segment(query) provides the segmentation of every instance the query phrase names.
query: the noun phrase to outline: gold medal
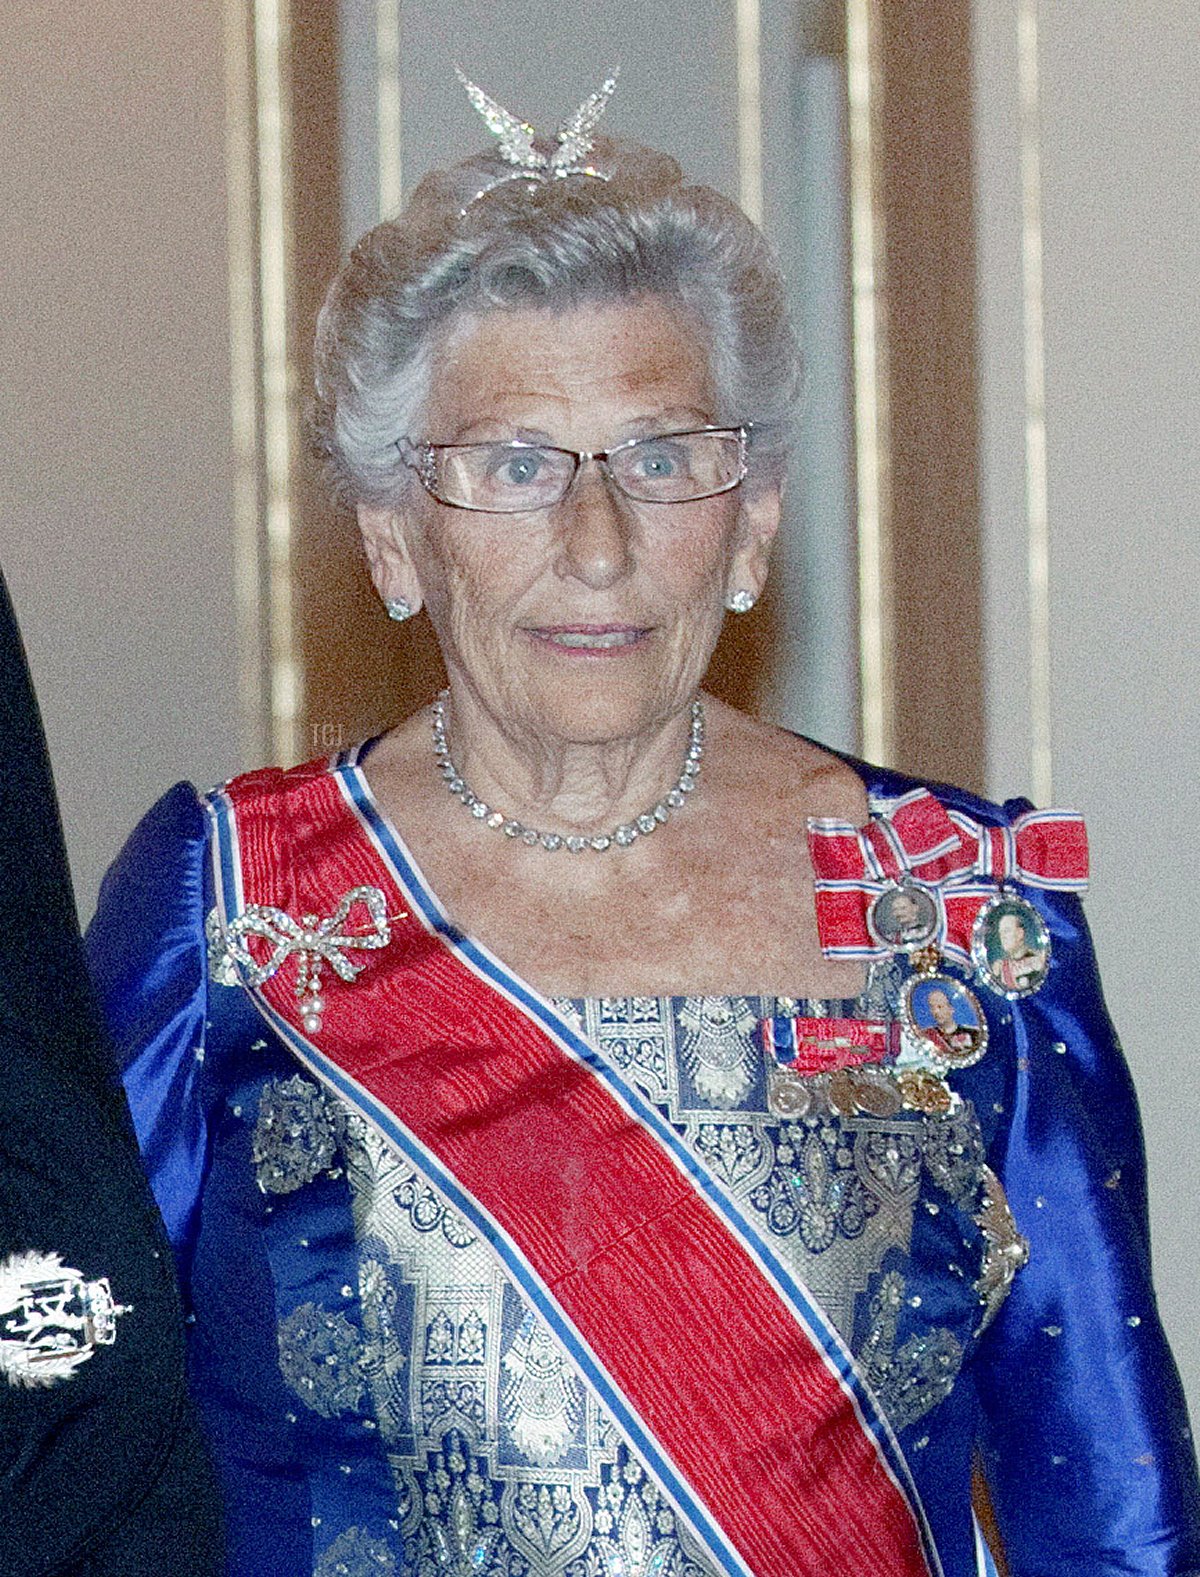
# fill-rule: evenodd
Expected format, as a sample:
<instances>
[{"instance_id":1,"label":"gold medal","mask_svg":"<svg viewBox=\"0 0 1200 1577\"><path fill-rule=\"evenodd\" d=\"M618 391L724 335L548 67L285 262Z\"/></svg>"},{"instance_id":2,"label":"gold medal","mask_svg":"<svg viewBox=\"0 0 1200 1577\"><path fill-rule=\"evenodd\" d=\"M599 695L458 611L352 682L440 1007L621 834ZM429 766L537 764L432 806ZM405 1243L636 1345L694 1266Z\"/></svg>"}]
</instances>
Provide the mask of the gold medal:
<instances>
[{"instance_id":1,"label":"gold medal","mask_svg":"<svg viewBox=\"0 0 1200 1577\"><path fill-rule=\"evenodd\" d=\"M901 1071L897 1076L897 1083L905 1106L928 1114L941 1115L948 1113L952 1105L952 1094L942 1078L928 1070L909 1068Z\"/></svg>"},{"instance_id":2,"label":"gold medal","mask_svg":"<svg viewBox=\"0 0 1200 1577\"><path fill-rule=\"evenodd\" d=\"M860 1112L879 1118L885 1118L897 1115L904 1104L902 1094L895 1078L880 1070L861 1067L850 1070L855 1102Z\"/></svg>"},{"instance_id":3,"label":"gold medal","mask_svg":"<svg viewBox=\"0 0 1200 1577\"><path fill-rule=\"evenodd\" d=\"M845 1119L857 1115L859 1108L856 1083L849 1069L839 1068L830 1072L828 1076L827 1093L829 1102L833 1110Z\"/></svg>"}]
</instances>

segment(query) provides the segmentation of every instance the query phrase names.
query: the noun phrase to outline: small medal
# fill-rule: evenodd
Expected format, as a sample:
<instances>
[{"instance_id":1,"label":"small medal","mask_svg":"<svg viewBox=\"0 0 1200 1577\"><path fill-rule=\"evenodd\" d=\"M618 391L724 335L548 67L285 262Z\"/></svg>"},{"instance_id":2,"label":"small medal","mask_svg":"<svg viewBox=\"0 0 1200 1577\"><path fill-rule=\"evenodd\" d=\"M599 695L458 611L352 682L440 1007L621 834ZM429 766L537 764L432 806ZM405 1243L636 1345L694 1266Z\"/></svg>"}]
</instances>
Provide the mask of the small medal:
<instances>
[{"instance_id":1,"label":"small medal","mask_svg":"<svg viewBox=\"0 0 1200 1577\"><path fill-rule=\"evenodd\" d=\"M859 1110L856 1095L856 1083L849 1069L839 1068L834 1070L827 1076L826 1091L830 1106L835 1113L844 1118L853 1118Z\"/></svg>"},{"instance_id":2,"label":"small medal","mask_svg":"<svg viewBox=\"0 0 1200 1577\"><path fill-rule=\"evenodd\" d=\"M938 969L938 956L931 949L914 957L916 972L904 985L900 1005L900 1020L906 1033L935 1068L942 1072L972 1066L982 1058L987 1048L988 1026L979 1000L964 983Z\"/></svg>"},{"instance_id":3,"label":"small medal","mask_svg":"<svg viewBox=\"0 0 1200 1577\"><path fill-rule=\"evenodd\" d=\"M910 879L888 886L874 898L867 911L867 927L874 940L893 951L911 954L934 943L938 935L940 916L937 898L929 888Z\"/></svg>"},{"instance_id":4,"label":"small medal","mask_svg":"<svg viewBox=\"0 0 1200 1577\"><path fill-rule=\"evenodd\" d=\"M787 1119L799 1119L807 1116L812 1108L812 1092L807 1081L789 1068L777 1067L769 1070L767 1091L769 1111L775 1116Z\"/></svg>"},{"instance_id":5,"label":"small medal","mask_svg":"<svg viewBox=\"0 0 1200 1577\"><path fill-rule=\"evenodd\" d=\"M851 1071L856 1105L859 1111L873 1117L884 1118L895 1116L902 1109L903 1097L896 1080L887 1072L868 1065Z\"/></svg>"},{"instance_id":6,"label":"small medal","mask_svg":"<svg viewBox=\"0 0 1200 1577\"><path fill-rule=\"evenodd\" d=\"M904 1069L897 1075L897 1083L904 1106L931 1115L945 1115L952 1109L954 1098L951 1091L939 1076L924 1069Z\"/></svg>"},{"instance_id":7,"label":"small medal","mask_svg":"<svg viewBox=\"0 0 1200 1577\"><path fill-rule=\"evenodd\" d=\"M1031 903L1008 891L1000 890L980 911L972 930L971 953L979 978L990 990L1010 1000L1027 997L1039 990L1047 977L1051 955L1051 938L1044 919Z\"/></svg>"}]
</instances>

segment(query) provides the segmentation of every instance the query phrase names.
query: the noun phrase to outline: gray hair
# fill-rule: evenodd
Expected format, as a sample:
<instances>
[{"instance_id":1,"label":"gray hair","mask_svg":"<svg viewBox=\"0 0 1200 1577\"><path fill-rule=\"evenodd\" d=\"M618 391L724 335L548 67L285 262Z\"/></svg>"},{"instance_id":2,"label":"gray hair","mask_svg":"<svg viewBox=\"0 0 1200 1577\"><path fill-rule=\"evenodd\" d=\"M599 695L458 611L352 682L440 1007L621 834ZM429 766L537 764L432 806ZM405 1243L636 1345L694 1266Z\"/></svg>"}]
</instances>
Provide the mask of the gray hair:
<instances>
[{"instance_id":1,"label":"gray hair","mask_svg":"<svg viewBox=\"0 0 1200 1577\"><path fill-rule=\"evenodd\" d=\"M406 473L395 444L400 435L421 439L420 420L442 335L454 316L525 307L560 312L591 303L659 296L682 305L707 337L721 423L754 423L754 465L776 476L790 438L798 389L798 352L778 263L762 234L734 204L705 186L685 186L677 162L653 149L597 137L589 161L609 179L575 176L530 185L515 180L471 201L494 177L513 173L494 150L425 177L400 216L374 228L358 242L331 285L317 325L316 396L309 431L336 498L343 502L385 505L396 500Z\"/></svg>"}]
</instances>

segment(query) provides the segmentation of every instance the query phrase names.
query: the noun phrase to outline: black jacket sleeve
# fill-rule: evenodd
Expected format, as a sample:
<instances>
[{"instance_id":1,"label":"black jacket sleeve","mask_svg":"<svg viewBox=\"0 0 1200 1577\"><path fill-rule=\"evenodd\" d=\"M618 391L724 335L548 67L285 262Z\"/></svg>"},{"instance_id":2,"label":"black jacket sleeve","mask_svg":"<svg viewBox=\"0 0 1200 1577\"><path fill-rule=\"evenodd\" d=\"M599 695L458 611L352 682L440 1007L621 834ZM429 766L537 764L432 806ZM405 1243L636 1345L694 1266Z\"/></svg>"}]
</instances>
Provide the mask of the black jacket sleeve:
<instances>
[{"instance_id":1,"label":"black jacket sleeve","mask_svg":"<svg viewBox=\"0 0 1200 1577\"><path fill-rule=\"evenodd\" d=\"M182 1319L170 1252L140 1164L123 1095L115 1081L90 994L45 744L11 604L0 579L0 1058L0 1520L0 1572L9 1577L214 1574L224 1569L214 1480L186 1392ZM73 1372L49 1382L29 1356L31 1320L25 1294L33 1265L60 1262L82 1288L105 1281L116 1304L128 1307L111 1321L112 1340L93 1344L82 1326L69 1327L66 1338L91 1348Z\"/></svg>"}]
</instances>

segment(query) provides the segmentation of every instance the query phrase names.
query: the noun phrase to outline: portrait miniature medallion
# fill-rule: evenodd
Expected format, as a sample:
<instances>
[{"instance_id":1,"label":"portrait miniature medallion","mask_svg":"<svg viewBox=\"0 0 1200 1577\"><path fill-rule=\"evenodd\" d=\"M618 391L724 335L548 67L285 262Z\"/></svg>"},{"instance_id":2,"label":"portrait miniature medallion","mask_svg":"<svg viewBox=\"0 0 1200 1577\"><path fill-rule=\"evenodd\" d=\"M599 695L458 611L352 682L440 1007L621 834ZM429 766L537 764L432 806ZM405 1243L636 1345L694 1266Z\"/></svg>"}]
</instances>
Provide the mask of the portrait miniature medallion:
<instances>
[{"instance_id":1,"label":"portrait miniature medallion","mask_svg":"<svg viewBox=\"0 0 1200 1577\"><path fill-rule=\"evenodd\" d=\"M1031 903L1010 893L1001 892L982 908L973 927L971 943L972 955L980 980L994 992L1010 1000L1026 997L1038 991L1047 977L1051 955L1051 938L1044 919Z\"/></svg>"},{"instance_id":2,"label":"portrait miniature medallion","mask_svg":"<svg viewBox=\"0 0 1200 1577\"><path fill-rule=\"evenodd\" d=\"M887 887L874 898L867 912L867 927L874 940L894 951L910 953L933 944L938 936L940 917L938 901L931 889L909 880Z\"/></svg>"},{"instance_id":3,"label":"portrait miniature medallion","mask_svg":"<svg viewBox=\"0 0 1200 1577\"><path fill-rule=\"evenodd\" d=\"M937 1068L947 1070L968 1067L979 1061L987 1050L988 1026L979 1000L965 984L946 974L934 972L915 975L906 982L900 1002L900 1017L903 1028Z\"/></svg>"}]
</instances>

